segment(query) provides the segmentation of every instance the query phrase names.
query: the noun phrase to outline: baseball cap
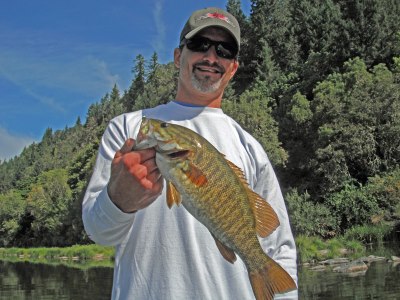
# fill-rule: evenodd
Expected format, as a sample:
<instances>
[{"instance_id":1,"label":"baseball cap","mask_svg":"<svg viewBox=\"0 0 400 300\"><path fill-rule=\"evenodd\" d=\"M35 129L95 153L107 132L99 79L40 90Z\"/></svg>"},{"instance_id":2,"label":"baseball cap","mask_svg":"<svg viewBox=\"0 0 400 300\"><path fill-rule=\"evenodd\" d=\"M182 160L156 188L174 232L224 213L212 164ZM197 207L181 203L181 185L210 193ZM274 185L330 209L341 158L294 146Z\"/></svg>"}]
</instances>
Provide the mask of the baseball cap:
<instances>
[{"instance_id":1,"label":"baseball cap","mask_svg":"<svg viewBox=\"0 0 400 300\"><path fill-rule=\"evenodd\" d=\"M240 47L240 27L238 22L234 16L227 12L221 9L213 7L209 7L211 8L207 8L195 11L190 17L186 23L181 33L180 38L181 42L184 38L189 39L205 28L213 26L220 27L224 29L231 34L237 44L238 50Z\"/></svg>"}]
</instances>

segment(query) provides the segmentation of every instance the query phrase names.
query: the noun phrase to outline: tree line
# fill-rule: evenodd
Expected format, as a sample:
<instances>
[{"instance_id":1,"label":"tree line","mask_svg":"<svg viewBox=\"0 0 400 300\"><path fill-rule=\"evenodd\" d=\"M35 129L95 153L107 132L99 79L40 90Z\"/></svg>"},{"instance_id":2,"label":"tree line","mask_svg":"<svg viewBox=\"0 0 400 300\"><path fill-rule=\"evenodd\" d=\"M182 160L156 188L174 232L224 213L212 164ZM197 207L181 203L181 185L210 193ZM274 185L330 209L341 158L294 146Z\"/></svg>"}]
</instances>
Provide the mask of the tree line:
<instances>
[{"instance_id":1,"label":"tree line","mask_svg":"<svg viewBox=\"0 0 400 300\"><path fill-rule=\"evenodd\" d=\"M223 109L259 140L267 152L275 168L284 193L295 234L316 235L326 238L343 235L361 226L399 226L400 212L400 2L393 0L331 0L323 1L301 0L252 0L250 16L243 14L240 0L228 0L226 8L238 18L242 31L242 38L239 70L224 96ZM84 123L78 118L74 126L54 131L50 127L46 130L40 142L27 146L20 155L0 163L0 246L64 246L89 242L81 222L81 201L94 164L100 139L107 124L115 116L125 112L155 106L175 98L177 71L172 62L161 65L155 52L149 60L138 54L133 62L131 87L121 92L117 85L99 101L90 106Z\"/></svg>"}]
</instances>

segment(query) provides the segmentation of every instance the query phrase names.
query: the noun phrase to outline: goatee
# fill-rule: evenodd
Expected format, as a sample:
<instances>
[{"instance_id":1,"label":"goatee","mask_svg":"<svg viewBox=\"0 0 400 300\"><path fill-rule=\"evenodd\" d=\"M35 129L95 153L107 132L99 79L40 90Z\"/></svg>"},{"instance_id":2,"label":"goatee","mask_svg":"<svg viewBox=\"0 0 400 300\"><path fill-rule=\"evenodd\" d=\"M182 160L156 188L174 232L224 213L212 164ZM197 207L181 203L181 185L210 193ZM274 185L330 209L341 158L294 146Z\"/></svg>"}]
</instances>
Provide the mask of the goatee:
<instances>
[{"instance_id":1,"label":"goatee","mask_svg":"<svg viewBox=\"0 0 400 300\"><path fill-rule=\"evenodd\" d=\"M191 78L192 84L194 88L203 93L207 93L214 92L220 88L222 79L222 76L216 81L215 80L212 76L197 76L195 71L197 68L201 68L201 66L210 67L215 68L217 72L221 74L221 75L225 72L224 68L218 64L214 63L215 64L211 64L207 62L201 62L199 63L198 63L193 66L193 70Z\"/></svg>"}]
</instances>

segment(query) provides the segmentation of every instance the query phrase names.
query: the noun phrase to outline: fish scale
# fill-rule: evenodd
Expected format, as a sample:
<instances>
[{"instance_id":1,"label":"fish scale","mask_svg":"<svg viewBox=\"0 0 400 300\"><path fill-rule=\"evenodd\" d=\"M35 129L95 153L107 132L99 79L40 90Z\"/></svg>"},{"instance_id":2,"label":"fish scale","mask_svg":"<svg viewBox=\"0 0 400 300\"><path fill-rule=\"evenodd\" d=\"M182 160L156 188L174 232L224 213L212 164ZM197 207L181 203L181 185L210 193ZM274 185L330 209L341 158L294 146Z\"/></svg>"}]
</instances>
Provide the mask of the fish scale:
<instances>
[{"instance_id":1,"label":"fish scale","mask_svg":"<svg viewBox=\"0 0 400 300\"><path fill-rule=\"evenodd\" d=\"M275 293L280 293L296 289L296 284L287 272L264 252L258 240L257 234L264 238L279 226L279 221L272 207L263 199L251 190L241 170L230 162L212 145L205 139L193 131L185 127L157 120L143 118L139 132L137 150L151 147L155 147L156 153L156 163L161 173L167 182L167 203L170 207L174 204L180 204L209 230L215 239L218 248L224 258L231 263L235 262L237 253L246 266L253 291L257 300L272 300Z\"/></svg>"},{"instance_id":2,"label":"fish scale","mask_svg":"<svg viewBox=\"0 0 400 300\"><path fill-rule=\"evenodd\" d=\"M241 237L245 235L237 233L241 232L239 231L238 224L244 229L246 228L254 231L254 222L250 217L246 220L249 224L244 225L243 222L233 221L234 220L239 220L239 216L244 214L241 210L247 209L240 204L243 203L243 199L237 199L237 195L243 194L241 183L233 177L229 177L228 173L222 164L218 163L210 163L215 160L205 157L207 158L199 160L205 162L203 167L200 163L199 168L205 170L209 170L205 174L209 179L207 184L201 187L197 187L186 194L193 195L189 198L201 199L204 201L199 201L199 206L204 206L203 208L208 211L207 218L209 220L202 220L205 222L211 222L215 224L219 223L220 231L231 237ZM221 180L221 178L231 178L231 182ZM207 149L204 149L204 153L211 152ZM210 199L214 199L219 201L210 201ZM185 206L185 201L183 201L183 205Z\"/></svg>"}]
</instances>

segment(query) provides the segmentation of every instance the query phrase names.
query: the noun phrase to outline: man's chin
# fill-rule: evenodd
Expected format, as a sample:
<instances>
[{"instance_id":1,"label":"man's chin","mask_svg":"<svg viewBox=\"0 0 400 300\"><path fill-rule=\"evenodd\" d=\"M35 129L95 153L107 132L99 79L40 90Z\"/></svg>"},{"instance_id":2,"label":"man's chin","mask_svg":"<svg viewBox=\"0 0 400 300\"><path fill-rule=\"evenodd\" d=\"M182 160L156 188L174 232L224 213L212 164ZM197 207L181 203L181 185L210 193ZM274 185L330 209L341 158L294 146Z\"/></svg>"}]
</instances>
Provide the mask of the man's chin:
<instances>
[{"instance_id":1,"label":"man's chin","mask_svg":"<svg viewBox=\"0 0 400 300\"><path fill-rule=\"evenodd\" d=\"M194 88L200 92L205 93L211 93L217 91L220 85L218 81L217 83L211 84L193 84Z\"/></svg>"},{"instance_id":2,"label":"man's chin","mask_svg":"<svg viewBox=\"0 0 400 300\"><path fill-rule=\"evenodd\" d=\"M201 79L196 77L197 76L193 76L192 79L192 84L195 88L197 90L204 93L209 93L217 91L220 87L221 83L221 79L215 80L208 76L202 77Z\"/></svg>"}]
</instances>

